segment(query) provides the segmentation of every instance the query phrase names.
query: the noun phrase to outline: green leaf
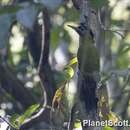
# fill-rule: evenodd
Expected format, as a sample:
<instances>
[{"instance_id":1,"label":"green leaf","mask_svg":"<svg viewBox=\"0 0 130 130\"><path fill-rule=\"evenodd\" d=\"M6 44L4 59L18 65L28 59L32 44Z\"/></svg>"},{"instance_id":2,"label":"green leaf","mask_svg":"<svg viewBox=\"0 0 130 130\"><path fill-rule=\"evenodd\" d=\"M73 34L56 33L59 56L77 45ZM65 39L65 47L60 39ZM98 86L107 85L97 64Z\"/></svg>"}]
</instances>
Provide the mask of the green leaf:
<instances>
[{"instance_id":1,"label":"green leaf","mask_svg":"<svg viewBox=\"0 0 130 130\"><path fill-rule=\"evenodd\" d=\"M77 57L74 57L74 58L70 60L69 64L66 66L71 66L77 64L78 62Z\"/></svg>"},{"instance_id":2,"label":"green leaf","mask_svg":"<svg viewBox=\"0 0 130 130\"><path fill-rule=\"evenodd\" d=\"M113 123L117 123L120 119L120 117L115 113L111 111L110 111L108 115L110 121L111 120Z\"/></svg>"},{"instance_id":3,"label":"green leaf","mask_svg":"<svg viewBox=\"0 0 130 130\"><path fill-rule=\"evenodd\" d=\"M64 71L60 72L55 72L55 73L54 77L57 85L58 86L65 83L66 81L71 79L74 75L75 71L74 73L75 66L76 66L78 62L77 57L74 57L74 58L69 61L69 62L65 67Z\"/></svg>"},{"instance_id":4,"label":"green leaf","mask_svg":"<svg viewBox=\"0 0 130 130\"><path fill-rule=\"evenodd\" d=\"M0 9L0 15L10 13L15 13L22 8L18 5L14 6L13 5L11 6L5 6L1 8Z\"/></svg>"},{"instance_id":5,"label":"green leaf","mask_svg":"<svg viewBox=\"0 0 130 130\"><path fill-rule=\"evenodd\" d=\"M19 114L15 114L11 116L10 121L10 122L12 125L13 126L17 129L19 128L18 122L17 119L20 115Z\"/></svg>"},{"instance_id":6,"label":"green leaf","mask_svg":"<svg viewBox=\"0 0 130 130\"><path fill-rule=\"evenodd\" d=\"M72 67L68 66L69 67L65 68L65 73L66 77L68 80L72 78L74 74L74 69Z\"/></svg>"},{"instance_id":7,"label":"green leaf","mask_svg":"<svg viewBox=\"0 0 130 130\"><path fill-rule=\"evenodd\" d=\"M114 130L114 128L106 126L102 129L105 130Z\"/></svg>"},{"instance_id":8,"label":"green leaf","mask_svg":"<svg viewBox=\"0 0 130 130\"><path fill-rule=\"evenodd\" d=\"M75 65L77 65L78 62L77 57L75 57L71 60L70 61L66 66L65 69L65 73L67 80L71 79L74 75L75 71L74 73Z\"/></svg>"},{"instance_id":9,"label":"green leaf","mask_svg":"<svg viewBox=\"0 0 130 130\"><path fill-rule=\"evenodd\" d=\"M81 121L78 119L77 118L74 124L74 128L82 128Z\"/></svg>"},{"instance_id":10,"label":"green leaf","mask_svg":"<svg viewBox=\"0 0 130 130\"><path fill-rule=\"evenodd\" d=\"M108 0L91 0L90 3L93 8L98 9L107 4L108 4Z\"/></svg>"},{"instance_id":11,"label":"green leaf","mask_svg":"<svg viewBox=\"0 0 130 130\"><path fill-rule=\"evenodd\" d=\"M18 120L18 125L20 126L27 118L31 117L31 115L35 113L38 109L39 108L39 104L35 104L31 106L25 111L25 113L24 114L20 116L17 120Z\"/></svg>"}]
</instances>

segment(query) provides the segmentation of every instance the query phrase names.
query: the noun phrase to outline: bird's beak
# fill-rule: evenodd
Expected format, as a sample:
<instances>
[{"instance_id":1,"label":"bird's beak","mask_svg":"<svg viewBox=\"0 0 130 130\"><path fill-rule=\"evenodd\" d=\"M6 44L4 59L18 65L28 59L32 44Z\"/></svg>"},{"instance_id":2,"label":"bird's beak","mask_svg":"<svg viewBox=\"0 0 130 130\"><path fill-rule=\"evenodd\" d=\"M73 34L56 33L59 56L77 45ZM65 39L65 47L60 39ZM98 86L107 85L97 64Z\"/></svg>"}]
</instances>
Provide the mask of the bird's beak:
<instances>
[{"instance_id":1,"label":"bird's beak","mask_svg":"<svg viewBox=\"0 0 130 130\"><path fill-rule=\"evenodd\" d=\"M69 27L73 29L79 34L80 34L80 32L79 28L71 25L66 25Z\"/></svg>"},{"instance_id":2,"label":"bird's beak","mask_svg":"<svg viewBox=\"0 0 130 130\"><path fill-rule=\"evenodd\" d=\"M70 25L66 25L69 27L73 29L77 32L76 29L77 31L77 27Z\"/></svg>"}]
</instances>

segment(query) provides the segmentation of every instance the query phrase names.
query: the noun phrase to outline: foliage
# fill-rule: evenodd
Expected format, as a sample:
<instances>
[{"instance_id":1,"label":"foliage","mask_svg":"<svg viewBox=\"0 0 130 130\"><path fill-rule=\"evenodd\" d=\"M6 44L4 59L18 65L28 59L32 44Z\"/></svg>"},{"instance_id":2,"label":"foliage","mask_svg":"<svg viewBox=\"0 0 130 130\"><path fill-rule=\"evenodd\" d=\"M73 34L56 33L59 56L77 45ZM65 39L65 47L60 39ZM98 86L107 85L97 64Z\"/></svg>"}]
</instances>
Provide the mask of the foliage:
<instances>
[{"instance_id":1,"label":"foliage","mask_svg":"<svg viewBox=\"0 0 130 130\"><path fill-rule=\"evenodd\" d=\"M25 120L29 119L32 115L38 111L39 105L40 104L35 104L31 106L21 115L16 114L11 117L10 121L14 127L14 128L19 129L21 125L25 122Z\"/></svg>"}]
</instances>

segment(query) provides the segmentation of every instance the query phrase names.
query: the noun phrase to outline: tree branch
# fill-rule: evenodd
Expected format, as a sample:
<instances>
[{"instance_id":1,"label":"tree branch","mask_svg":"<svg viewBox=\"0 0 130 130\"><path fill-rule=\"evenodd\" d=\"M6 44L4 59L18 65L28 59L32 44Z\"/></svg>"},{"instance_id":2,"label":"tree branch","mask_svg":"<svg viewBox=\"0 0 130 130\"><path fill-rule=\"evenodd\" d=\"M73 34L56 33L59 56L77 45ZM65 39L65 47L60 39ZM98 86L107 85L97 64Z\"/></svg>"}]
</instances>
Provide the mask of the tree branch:
<instances>
[{"instance_id":1,"label":"tree branch","mask_svg":"<svg viewBox=\"0 0 130 130\"><path fill-rule=\"evenodd\" d=\"M33 31L29 33L29 41L28 43L29 49L36 65L38 69L37 70L41 80L40 82L41 84L41 88L42 96L40 104L40 109L38 113L37 113L29 119L25 121L25 122L21 127L22 130L27 128L38 121L38 123L41 119L48 123L50 122L50 114L49 109L44 109L47 108L47 105L51 105L51 104L55 90L55 86L53 77L53 73L49 64L49 56L50 38L50 21L48 13L46 9L44 9L43 12L43 21L42 30L39 26L37 22L36 23Z\"/></svg>"},{"instance_id":2,"label":"tree branch","mask_svg":"<svg viewBox=\"0 0 130 130\"><path fill-rule=\"evenodd\" d=\"M80 37L79 45L78 54L77 53L79 71L78 80L78 85L77 85L79 90L78 93L79 97L77 104L77 109L79 109L79 118L81 121L85 119L86 120L100 120L100 118L98 114L98 109L96 91L98 86L97 83L98 81L95 80L95 76L92 74L96 73L94 72L99 73L99 56L98 56L96 47L94 46L95 44L97 28L97 22L95 25L93 18L97 20L96 14L95 13L93 17L92 10L92 9L90 6L89 0L82 0L82 3L79 8L80 8L80 24L78 28L74 30L76 30L79 33ZM87 126L89 127L83 127L83 130L101 130L101 127L91 127ZM74 124L73 122L72 120L72 124ZM71 128L73 127L71 126L70 126Z\"/></svg>"}]
</instances>

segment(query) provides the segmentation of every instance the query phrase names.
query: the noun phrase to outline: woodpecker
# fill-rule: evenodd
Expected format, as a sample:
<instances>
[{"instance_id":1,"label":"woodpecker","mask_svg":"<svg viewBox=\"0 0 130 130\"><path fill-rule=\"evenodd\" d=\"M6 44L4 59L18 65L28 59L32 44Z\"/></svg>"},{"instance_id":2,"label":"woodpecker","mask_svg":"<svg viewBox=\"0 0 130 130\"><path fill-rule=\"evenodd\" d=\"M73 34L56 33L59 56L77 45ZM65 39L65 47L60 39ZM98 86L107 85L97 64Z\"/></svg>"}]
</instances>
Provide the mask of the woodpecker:
<instances>
[{"instance_id":1,"label":"woodpecker","mask_svg":"<svg viewBox=\"0 0 130 130\"><path fill-rule=\"evenodd\" d=\"M77 55L79 67L80 73L81 71L83 75L84 74L86 73L86 74L94 72L99 72L99 54L96 47L94 43L94 35L92 31L90 30L86 30L88 29L87 26L86 27L84 23L81 23L80 26L76 27L69 25L69 27L73 28L81 37L79 43L79 47Z\"/></svg>"},{"instance_id":2,"label":"woodpecker","mask_svg":"<svg viewBox=\"0 0 130 130\"><path fill-rule=\"evenodd\" d=\"M96 93L97 85L97 81L96 80L99 70L99 54L97 49L95 45L95 32L91 28L89 25L87 16L83 16L86 17L83 19L85 19L83 23L79 23L81 24L77 27L71 26L69 24L69 28L70 27L76 31L79 34L80 38L79 42L79 46L77 54L78 63L79 73L80 80L79 81L79 88L80 92L79 93L79 97L81 101L85 102L86 110L90 111L90 110L94 109L96 110L98 106L97 107L98 99Z\"/></svg>"}]
</instances>

